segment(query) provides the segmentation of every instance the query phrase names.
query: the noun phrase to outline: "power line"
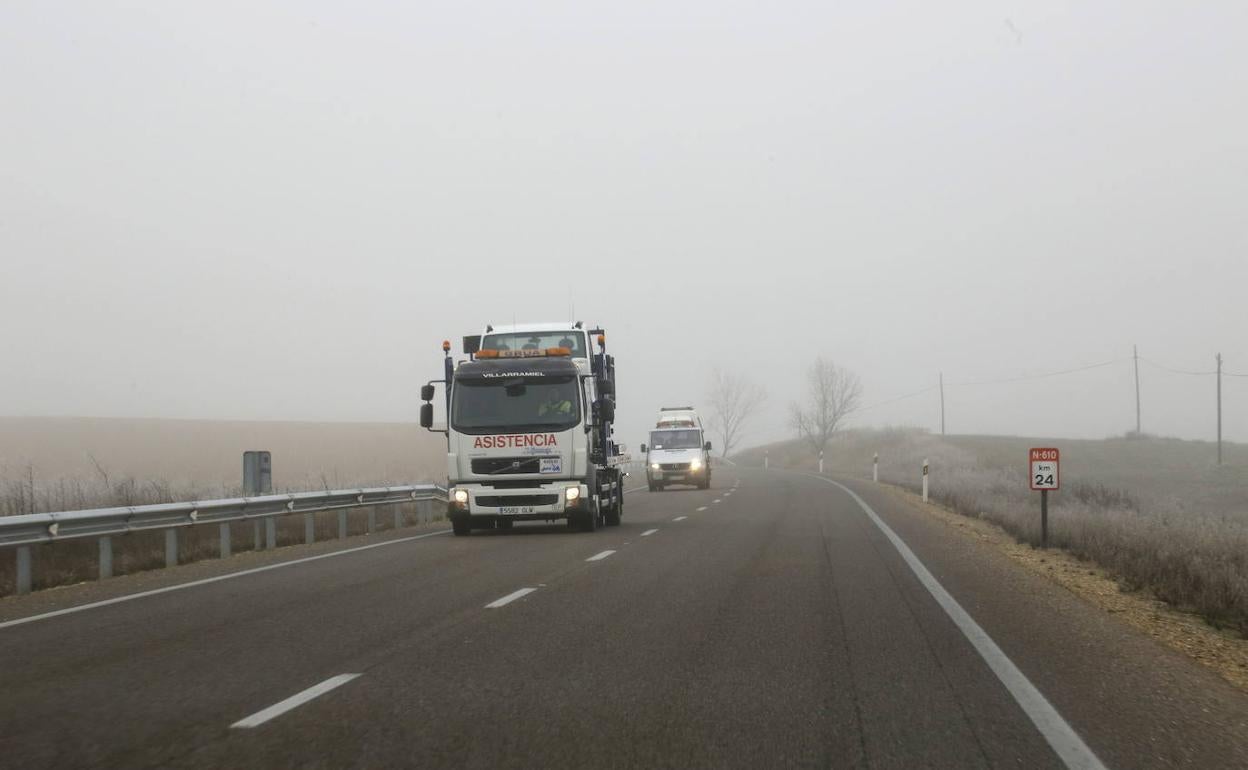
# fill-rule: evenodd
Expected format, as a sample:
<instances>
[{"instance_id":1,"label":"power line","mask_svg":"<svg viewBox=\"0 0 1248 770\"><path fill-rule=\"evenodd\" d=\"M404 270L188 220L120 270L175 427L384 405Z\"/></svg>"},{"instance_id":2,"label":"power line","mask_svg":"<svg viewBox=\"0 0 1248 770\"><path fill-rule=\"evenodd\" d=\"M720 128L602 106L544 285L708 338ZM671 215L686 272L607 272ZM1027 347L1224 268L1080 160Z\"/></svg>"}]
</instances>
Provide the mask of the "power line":
<instances>
[{"instance_id":1,"label":"power line","mask_svg":"<svg viewBox=\"0 0 1248 770\"><path fill-rule=\"evenodd\" d=\"M1140 358L1145 362L1154 367L1171 373L1192 376L1209 376L1216 375L1217 371L1195 371L1179 369L1164 365L1146 358ZM1223 374L1227 374L1225 371Z\"/></svg>"},{"instance_id":2,"label":"power line","mask_svg":"<svg viewBox=\"0 0 1248 770\"><path fill-rule=\"evenodd\" d=\"M1122 363L1131 359L1121 358L1080 367L1031 375L1025 375L1007 378L987 380L972 381L956 383L946 383L951 386L973 386L1008 383L1052 377L1086 371Z\"/></svg>"},{"instance_id":3,"label":"power line","mask_svg":"<svg viewBox=\"0 0 1248 770\"><path fill-rule=\"evenodd\" d=\"M921 396L925 393L930 393L940 386L930 386L913 393L906 393L905 396L898 396L895 398L890 398L889 401L883 401L854 409L855 412L865 412L869 409L887 406L887 404L896 403L900 401L917 396Z\"/></svg>"}]
</instances>

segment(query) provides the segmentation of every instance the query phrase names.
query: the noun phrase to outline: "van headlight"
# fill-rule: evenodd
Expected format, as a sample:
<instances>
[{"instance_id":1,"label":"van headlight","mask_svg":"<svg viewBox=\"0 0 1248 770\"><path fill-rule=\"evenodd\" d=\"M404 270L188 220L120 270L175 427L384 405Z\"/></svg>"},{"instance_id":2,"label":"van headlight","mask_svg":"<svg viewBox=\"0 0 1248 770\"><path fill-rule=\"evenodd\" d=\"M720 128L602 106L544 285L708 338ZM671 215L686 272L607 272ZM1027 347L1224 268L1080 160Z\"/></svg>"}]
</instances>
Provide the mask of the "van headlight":
<instances>
[{"instance_id":1,"label":"van headlight","mask_svg":"<svg viewBox=\"0 0 1248 770\"><path fill-rule=\"evenodd\" d=\"M467 504L470 495L466 489L456 489L453 493L453 500L460 505Z\"/></svg>"},{"instance_id":2,"label":"van headlight","mask_svg":"<svg viewBox=\"0 0 1248 770\"><path fill-rule=\"evenodd\" d=\"M689 468L693 471L697 471L701 469L702 463L700 459L692 459Z\"/></svg>"},{"instance_id":3,"label":"van headlight","mask_svg":"<svg viewBox=\"0 0 1248 770\"><path fill-rule=\"evenodd\" d=\"M579 487L570 487L565 490L565 499L570 502L579 499L580 495L580 491Z\"/></svg>"},{"instance_id":4,"label":"van headlight","mask_svg":"<svg viewBox=\"0 0 1248 770\"><path fill-rule=\"evenodd\" d=\"M651 466L650 466L652 470L659 470L660 468L660 464L658 463L652 463Z\"/></svg>"}]
</instances>

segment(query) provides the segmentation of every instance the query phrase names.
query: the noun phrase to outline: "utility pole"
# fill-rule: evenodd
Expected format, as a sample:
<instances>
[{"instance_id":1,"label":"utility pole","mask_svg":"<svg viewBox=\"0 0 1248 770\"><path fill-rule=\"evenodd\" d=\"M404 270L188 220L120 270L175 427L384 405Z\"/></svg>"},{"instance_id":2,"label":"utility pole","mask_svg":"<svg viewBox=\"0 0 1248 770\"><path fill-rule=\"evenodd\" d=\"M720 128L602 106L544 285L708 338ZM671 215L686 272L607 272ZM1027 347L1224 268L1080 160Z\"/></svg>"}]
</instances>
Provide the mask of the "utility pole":
<instances>
[{"instance_id":1,"label":"utility pole","mask_svg":"<svg viewBox=\"0 0 1248 770\"><path fill-rule=\"evenodd\" d=\"M939 377L941 412L941 433L943 437L946 433L945 418L945 401L943 381L943 372L939 372Z\"/></svg>"},{"instance_id":2,"label":"utility pole","mask_svg":"<svg viewBox=\"0 0 1248 770\"><path fill-rule=\"evenodd\" d=\"M1141 418L1140 395L1139 363L1138 346L1133 346L1134 369L1135 385L1136 407L1136 436L1139 437L1141 433Z\"/></svg>"},{"instance_id":3,"label":"utility pole","mask_svg":"<svg viewBox=\"0 0 1248 770\"><path fill-rule=\"evenodd\" d=\"M1218 466L1222 466L1222 356L1219 352L1216 356L1217 370L1217 461Z\"/></svg>"}]
</instances>

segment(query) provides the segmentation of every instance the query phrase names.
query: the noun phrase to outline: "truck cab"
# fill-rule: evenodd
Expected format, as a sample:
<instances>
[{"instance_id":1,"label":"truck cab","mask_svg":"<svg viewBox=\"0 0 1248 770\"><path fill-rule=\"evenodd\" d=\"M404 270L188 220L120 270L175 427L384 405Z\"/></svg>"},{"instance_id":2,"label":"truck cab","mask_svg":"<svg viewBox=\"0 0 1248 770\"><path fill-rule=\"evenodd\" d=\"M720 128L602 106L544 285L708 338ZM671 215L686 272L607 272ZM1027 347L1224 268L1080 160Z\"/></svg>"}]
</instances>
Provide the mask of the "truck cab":
<instances>
[{"instance_id":1,"label":"truck cab","mask_svg":"<svg viewBox=\"0 0 1248 770\"><path fill-rule=\"evenodd\" d=\"M650 491L661 491L669 484L689 484L701 489L709 488L711 480L711 443L706 441L700 419L692 407L666 407L661 410L654 430L651 430L649 443L640 446L645 458L647 480Z\"/></svg>"},{"instance_id":2,"label":"truck cab","mask_svg":"<svg viewBox=\"0 0 1248 770\"><path fill-rule=\"evenodd\" d=\"M628 458L612 439L611 428L614 417L614 360L605 354L605 334L595 330L598 351L592 350L591 333L578 324L541 324L487 329L483 335L464 338L464 350L470 357L455 364L446 356L449 515L456 535L468 534L472 529L508 529L517 521L567 520L569 525L592 531L600 524L619 524L623 506L623 466ZM432 403L422 407L422 426L432 428ZM426 386L425 401L432 401L432 386Z\"/></svg>"}]
</instances>

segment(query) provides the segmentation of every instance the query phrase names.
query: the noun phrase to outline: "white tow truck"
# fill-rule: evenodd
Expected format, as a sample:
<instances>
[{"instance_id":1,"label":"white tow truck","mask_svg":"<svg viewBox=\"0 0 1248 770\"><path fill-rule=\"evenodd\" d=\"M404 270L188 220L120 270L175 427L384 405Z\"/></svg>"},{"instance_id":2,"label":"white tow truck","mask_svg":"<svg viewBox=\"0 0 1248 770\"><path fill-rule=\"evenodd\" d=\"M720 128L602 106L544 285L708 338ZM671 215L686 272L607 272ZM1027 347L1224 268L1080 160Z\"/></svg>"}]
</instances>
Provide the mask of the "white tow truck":
<instances>
[{"instance_id":1,"label":"white tow truck","mask_svg":"<svg viewBox=\"0 0 1248 770\"><path fill-rule=\"evenodd\" d=\"M677 483L694 485L701 489L709 488L711 481L711 442L705 440L701 421L693 407L661 407L655 428L650 434L650 445L642 444L640 448L645 458L647 480L650 491L662 491L667 484Z\"/></svg>"},{"instance_id":2,"label":"white tow truck","mask_svg":"<svg viewBox=\"0 0 1248 770\"><path fill-rule=\"evenodd\" d=\"M605 351L605 332L601 329L588 330L579 322L487 327L483 334L464 337L465 361L452 362L449 342L443 342L445 376L422 387L421 426L433 430L433 401L438 381L445 384L448 451L449 514L455 535L467 535L474 529L509 528L517 521L551 521L566 519L568 526L591 532L603 525L618 525L624 509L623 477L628 455L612 436L615 410L615 362Z\"/></svg>"}]
</instances>

